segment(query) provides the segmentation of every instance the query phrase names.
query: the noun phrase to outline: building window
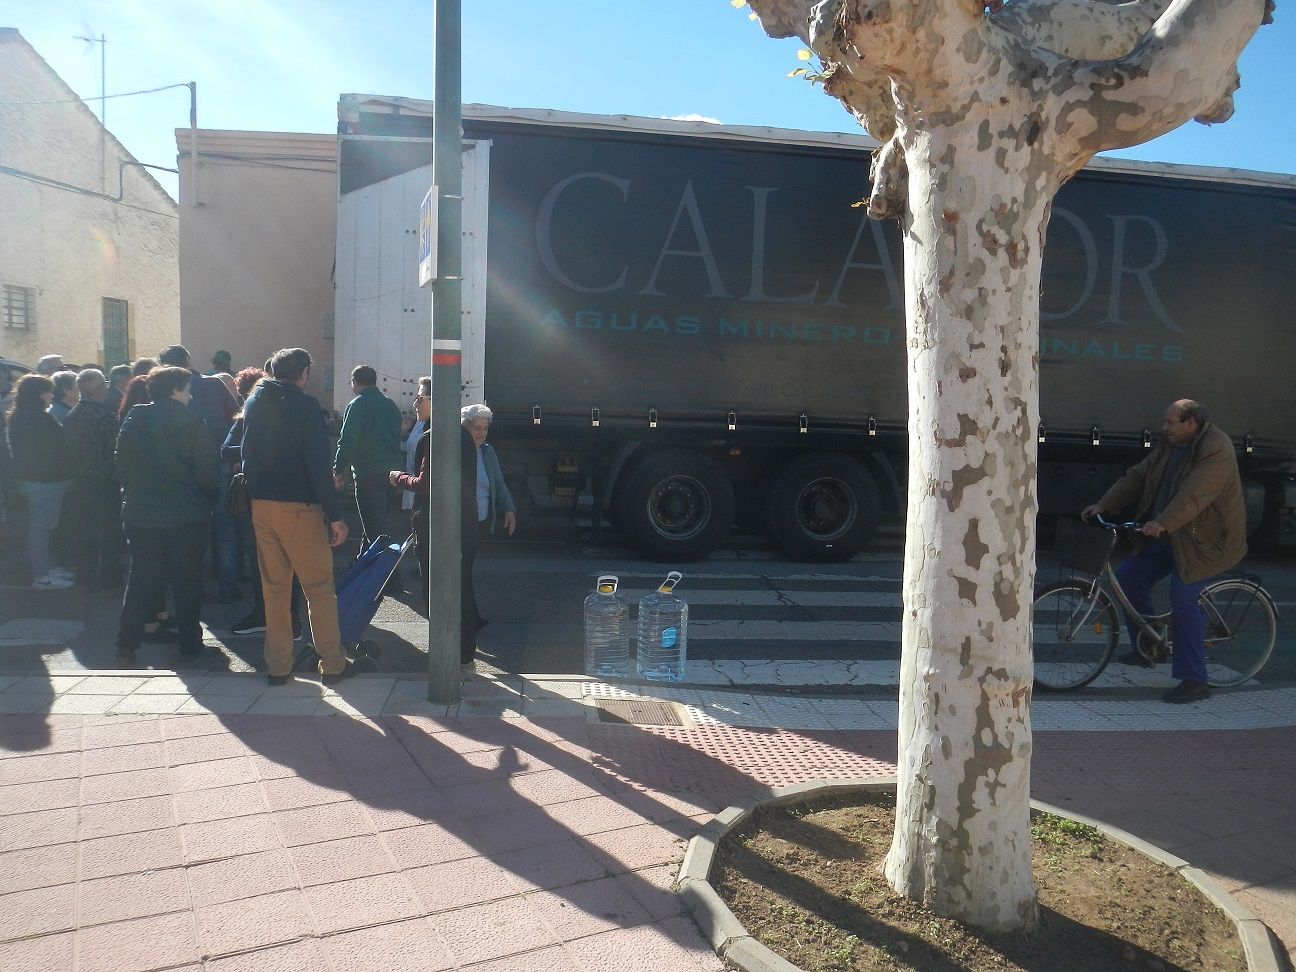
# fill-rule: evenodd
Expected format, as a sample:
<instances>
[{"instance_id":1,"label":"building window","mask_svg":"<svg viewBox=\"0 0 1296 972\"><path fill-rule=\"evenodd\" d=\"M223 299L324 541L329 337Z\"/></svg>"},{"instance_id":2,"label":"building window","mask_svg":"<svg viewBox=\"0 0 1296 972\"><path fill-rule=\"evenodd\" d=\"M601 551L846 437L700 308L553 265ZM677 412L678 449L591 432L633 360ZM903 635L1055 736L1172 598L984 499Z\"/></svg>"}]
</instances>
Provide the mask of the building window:
<instances>
[{"instance_id":1,"label":"building window","mask_svg":"<svg viewBox=\"0 0 1296 972\"><path fill-rule=\"evenodd\" d=\"M35 289L5 284L3 288L3 302L4 324L5 328L27 329L35 326Z\"/></svg>"},{"instance_id":2,"label":"building window","mask_svg":"<svg viewBox=\"0 0 1296 972\"><path fill-rule=\"evenodd\" d=\"M109 368L129 361L129 337L128 328L129 306L126 300L104 297L103 302L103 349L104 365Z\"/></svg>"}]
</instances>

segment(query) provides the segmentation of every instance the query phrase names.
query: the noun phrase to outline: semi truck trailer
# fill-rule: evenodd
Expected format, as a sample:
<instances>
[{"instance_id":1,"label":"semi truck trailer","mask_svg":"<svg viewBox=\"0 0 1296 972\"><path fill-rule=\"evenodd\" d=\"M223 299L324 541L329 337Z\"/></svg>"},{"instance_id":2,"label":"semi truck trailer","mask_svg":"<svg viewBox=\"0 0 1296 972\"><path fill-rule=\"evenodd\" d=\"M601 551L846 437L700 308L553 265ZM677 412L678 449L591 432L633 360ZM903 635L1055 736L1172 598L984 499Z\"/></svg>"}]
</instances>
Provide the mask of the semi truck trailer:
<instances>
[{"instance_id":1,"label":"semi truck trailer","mask_svg":"<svg viewBox=\"0 0 1296 972\"><path fill-rule=\"evenodd\" d=\"M736 522L760 532L798 561L843 561L865 548L884 514L903 511L908 446L904 301L899 228L866 216L871 142L862 136L466 105L464 112L463 401L485 401L495 414L490 434L523 519L582 512L612 524L646 557L671 563L698 559L724 541ZM1042 515L1078 512L1155 443L1164 407L1178 398L1200 399L1237 446L1256 541L1296 544L1296 442L1292 369L1296 361L1296 177L1096 159L1060 191L1050 219L1041 287L1039 505ZM340 101L334 388L343 389L350 366L369 362L411 394L430 361L430 295L417 284L419 205L431 185L432 104L404 98L344 94Z\"/></svg>"}]
</instances>

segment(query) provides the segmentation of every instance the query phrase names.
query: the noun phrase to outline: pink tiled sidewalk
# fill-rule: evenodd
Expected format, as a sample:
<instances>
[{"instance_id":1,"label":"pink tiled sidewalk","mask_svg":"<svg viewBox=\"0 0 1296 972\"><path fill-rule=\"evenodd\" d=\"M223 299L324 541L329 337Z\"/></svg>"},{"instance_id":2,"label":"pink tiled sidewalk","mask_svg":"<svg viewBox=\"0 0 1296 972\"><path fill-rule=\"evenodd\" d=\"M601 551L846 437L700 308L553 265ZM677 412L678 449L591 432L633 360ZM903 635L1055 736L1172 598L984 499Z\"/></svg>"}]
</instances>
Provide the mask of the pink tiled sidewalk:
<instances>
[{"instance_id":1,"label":"pink tiled sidewalk","mask_svg":"<svg viewBox=\"0 0 1296 972\"><path fill-rule=\"evenodd\" d=\"M64 972L158 970L481 970L661 972L722 968L669 890L685 842L714 811L757 788L828 776L890 775L895 732L608 726L576 718L544 720L247 716L35 716L0 716L0 968ZM1210 871L1290 943L1296 942L1296 729L1184 733L1036 733L1035 796L1124 826Z\"/></svg>"}]
</instances>

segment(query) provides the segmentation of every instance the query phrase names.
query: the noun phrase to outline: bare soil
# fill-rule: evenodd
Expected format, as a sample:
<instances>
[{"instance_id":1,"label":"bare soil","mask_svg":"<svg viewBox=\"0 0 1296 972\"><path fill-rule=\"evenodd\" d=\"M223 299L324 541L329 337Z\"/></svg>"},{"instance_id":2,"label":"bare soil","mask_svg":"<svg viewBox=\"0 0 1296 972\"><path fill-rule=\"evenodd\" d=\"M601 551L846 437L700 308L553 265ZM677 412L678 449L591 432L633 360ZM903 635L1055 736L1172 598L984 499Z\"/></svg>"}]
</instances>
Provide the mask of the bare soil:
<instances>
[{"instance_id":1,"label":"bare soil","mask_svg":"<svg viewBox=\"0 0 1296 972\"><path fill-rule=\"evenodd\" d=\"M881 870L893 830L894 794L856 793L757 813L745 828L733 831L722 841L710 881L751 935L807 972L854 972L868 970L1081 972L1247 970L1244 954L1233 923L1188 882L1164 866L1082 824L1052 815L1035 815L1033 822L1033 864L1040 910L1040 928L1029 934L987 935L957 921L937 916L892 890Z\"/></svg>"}]
</instances>

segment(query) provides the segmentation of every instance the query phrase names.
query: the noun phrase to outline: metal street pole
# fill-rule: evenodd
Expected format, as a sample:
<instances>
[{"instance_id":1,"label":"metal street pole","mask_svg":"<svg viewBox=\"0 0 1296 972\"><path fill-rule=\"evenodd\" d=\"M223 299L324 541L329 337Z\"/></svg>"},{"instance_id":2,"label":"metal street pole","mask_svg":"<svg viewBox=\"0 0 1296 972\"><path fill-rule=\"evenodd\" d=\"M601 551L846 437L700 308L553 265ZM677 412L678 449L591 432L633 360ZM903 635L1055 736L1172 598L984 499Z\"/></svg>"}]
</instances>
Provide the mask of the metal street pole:
<instances>
[{"instance_id":1,"label":"metal street pole","mask_svg":"<svg viewBox=\"0 0 1296 972\"><path fill-rule=\"evenodd\" d=\"M453 704L460 700L461 495L460 420L462 341L461 326L462 276L461 0L434 0L435 60L434 93L434 183L437 189L437 266L433 290L431 360L432 394L431 432L429 439L429 532L431 556L428 637L429 652L428 697L431 702Z\"/></svg>"},{"instance_id":2,"label":"metal street pole","mask_svg":"<svg viewBox=\"0 0 1296 972\"><path fill-rule=\"evenodd\" d=\"M190 208L196 208L198 204L196 189L197 155L197 119L196 96L196 81L192 81L185 84L190 90L190 122L189 145L190 164L188 177L189 189L189 200Z\"/></svg>"},{"instance_id":3,"label":"metal street pole","mask_svg":"<svg viewBox=\"0 0 1296 972\"><path fill-rule=\"evenodd\" d=\"M99 162L101 189L106 193L107 184L106 167L106 139L107 135L106 124L106 35L102 34L98 37L78 35L74 35L74 39L82 40L89 44L97 43L101 45L101 87L100 108L100 125L101 123Z\"/></svg>"}]
</instances>

